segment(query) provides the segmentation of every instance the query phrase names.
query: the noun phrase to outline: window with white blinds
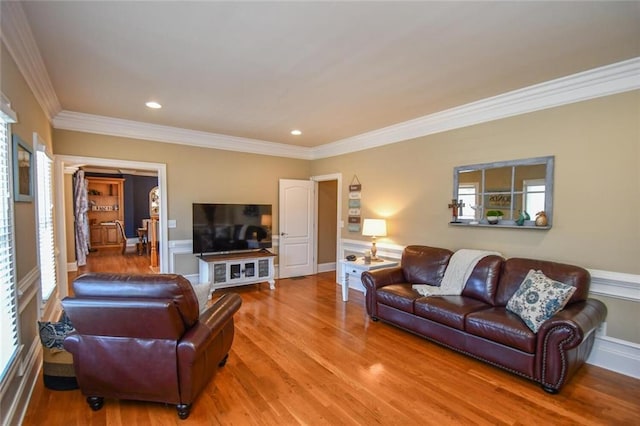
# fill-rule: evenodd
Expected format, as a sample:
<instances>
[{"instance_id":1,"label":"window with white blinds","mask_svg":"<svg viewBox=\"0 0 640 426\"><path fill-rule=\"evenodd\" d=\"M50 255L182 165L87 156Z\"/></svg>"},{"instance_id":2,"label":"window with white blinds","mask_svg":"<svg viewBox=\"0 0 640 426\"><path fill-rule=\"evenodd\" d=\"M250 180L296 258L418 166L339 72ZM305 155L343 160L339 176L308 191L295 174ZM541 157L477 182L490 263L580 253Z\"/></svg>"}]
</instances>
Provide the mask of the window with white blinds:
<instances>
[{"instance_id":1,"label":"window with white blinds","mask_svg":"<svg viewBox=\"0 0 640 426\"><path fill-rule=\"evenodd\" d=\"M41 276L41 289L43 302L48 299L56 287L57 283L53 220L53 197L52 174L52 161L46 152L46 146L37 143L36 152L37 182L38 233L39 252Z\"/></svg>"},{"instance_id":2,"label":"window with white blinds","mask_svg":"<svg viewBox=\"0 0 640 426\"><path fill-rule=\"evenodd\" d=\"M0 343L0 380L3 380L17 352L18 346L18 323L17 318L16 283L14 273L14 241L13 218L13 199L11 191L11 181L12 168L9 129L9 122L15 122L15 114L7 114L7 104L3 96L2 101L2 111L0 111Z\"/></svg>"}]
</instances>

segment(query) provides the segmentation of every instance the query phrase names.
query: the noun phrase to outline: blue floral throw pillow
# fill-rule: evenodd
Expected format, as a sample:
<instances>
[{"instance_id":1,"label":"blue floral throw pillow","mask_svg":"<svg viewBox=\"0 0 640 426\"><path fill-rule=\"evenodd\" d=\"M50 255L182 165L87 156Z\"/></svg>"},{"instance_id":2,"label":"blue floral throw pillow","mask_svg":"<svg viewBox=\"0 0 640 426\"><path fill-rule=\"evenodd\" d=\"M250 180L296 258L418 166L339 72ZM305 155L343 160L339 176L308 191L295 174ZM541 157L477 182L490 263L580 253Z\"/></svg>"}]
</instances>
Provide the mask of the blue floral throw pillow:
<instances>
[{"instance_id":1,"label":"blue floral throw pillow","mask_svg":"<svg viewBox=\"0 0 640 426\"><path fill-rule=\"evenodd\" d=\"M575 287L551 279L547 277L540 271L536 271L531 269L516 292L510 299L507 304L506 309L518 315L532 331L536 333L545 321L554 315L564 307L575 291Z\"/></svg>"},{"instance_id":2,"label":"blue floral throw pillow","mask_svg":"<svg viewBox=\"0 0 640 426\"><path fill-rule=\"evenodd\" d=\"M59 322L44 322L38 321L40 340L44 347L51 349L63 349L63 341L66 336L75 330L68 317L63 310L62 316Z\"/></svg>"}]
</instances>

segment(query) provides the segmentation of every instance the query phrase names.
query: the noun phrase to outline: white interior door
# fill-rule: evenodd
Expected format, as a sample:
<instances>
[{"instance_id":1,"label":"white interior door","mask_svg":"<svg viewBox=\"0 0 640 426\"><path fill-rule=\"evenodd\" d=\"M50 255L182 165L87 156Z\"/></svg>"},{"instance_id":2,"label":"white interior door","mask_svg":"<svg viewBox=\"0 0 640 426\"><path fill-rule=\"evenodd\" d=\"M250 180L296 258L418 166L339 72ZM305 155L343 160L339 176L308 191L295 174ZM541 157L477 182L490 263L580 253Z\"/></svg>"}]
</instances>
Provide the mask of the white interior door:
<instances>
[{"instance_id":1,"label":"white interior door","mask_svg":"<svg viewBox=\"0 0 640 426\"><path fill-rule=\"evenodd\" d=\"M279 242L279 278L306 275L315 273L314 249L315 245L313 228L314 206L314 192L315 182L308 180L297 180L281 179L279 183L279 229L280 233Z\"/></svg>"}]
</instances>

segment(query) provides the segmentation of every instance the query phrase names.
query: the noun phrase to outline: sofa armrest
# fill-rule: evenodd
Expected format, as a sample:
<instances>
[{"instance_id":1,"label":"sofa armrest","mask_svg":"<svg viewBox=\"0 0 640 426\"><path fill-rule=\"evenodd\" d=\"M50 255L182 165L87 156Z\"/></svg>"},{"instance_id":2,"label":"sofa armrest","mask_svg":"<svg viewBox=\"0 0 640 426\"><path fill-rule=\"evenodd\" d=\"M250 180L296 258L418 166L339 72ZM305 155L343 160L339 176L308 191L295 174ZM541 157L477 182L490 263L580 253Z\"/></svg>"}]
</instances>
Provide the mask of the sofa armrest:
<instances>
[{"instance_id":1,"label":"sofa armrest","mask_svg":"<svg viewBox=\"0 0 640 426\"><path fill-rule=\"evenodd\" d=\"M400 266L363 272L361 276L362 283L366 290L365 297L365 304L368 314L375 320L377 320L377 294L376 290L381 287L392 284L402 282L405 280L402 268Z\"/></svg>"},{"instance_id":2,"label":"sofa armrest","mask_svg":"<svg viewBox=\"0 0 640 426\"><path fill-rule=\"evenodd\" d=\"M199 393L207 384L220 364L225 358L230 350L234 334L234 327L233 316L241 306L241 297L233 292L222 296L201 315L198 322L186 333L178 344L177 351L178 371L181 403L190 404Z\"/></svg>"},{"instance_id":3,"label":"sofa armrest","mask_svg":"<svg viewBox=\"0 0 640 426\"><path fill-rule=\"evenodd\" d=\"M181 362L192 362L199 357L200 353L204 352L209 342L214 339L238 310L240 308L242 301L239 295L234 293L228 293L221 297L200 315L199 322L194 325L183 337L178 344L178 352Z\"/></svg>"},{"instance_id":4,"label":"sofa armrest","mask_svg":"<svg viewBox=\"0 0 640 426\"><path fill-rule=\"evenodd\" d=\"M404 274L401 266L396 267L386 268L363 272L361 276L361 280L367 292L388 285L405 281Z\"/></svg>"},{"instance_id":5,"label":"sofa armrest","mask_svg":"<svg viewBox=\"0 0 640 426\"><path fill-rule=\"evenodd\" d=\"M537 353L538 357L537 366L541 382L546 390L557 391L580 366L585 363L591 351L595 337L595 331L605 319L607 314L607 308L601 301L593 299L571 304L566 307L544 323L538 332Z\"/></svg>"}]
</instances>

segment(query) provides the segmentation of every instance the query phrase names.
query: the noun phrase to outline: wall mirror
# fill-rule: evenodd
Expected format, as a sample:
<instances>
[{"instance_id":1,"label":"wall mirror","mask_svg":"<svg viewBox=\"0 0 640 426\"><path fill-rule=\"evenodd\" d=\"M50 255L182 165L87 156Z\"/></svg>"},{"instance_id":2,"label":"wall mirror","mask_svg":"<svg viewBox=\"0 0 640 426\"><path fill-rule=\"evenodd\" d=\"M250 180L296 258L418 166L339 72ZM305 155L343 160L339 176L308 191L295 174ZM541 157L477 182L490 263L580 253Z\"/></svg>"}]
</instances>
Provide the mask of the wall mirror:
<instances>
[{"instance_id":1,"label":"wall mirror","mask_svg":"<svg viewBox=\"0 0 640 426\"><path fill-rule=\"evenodd\" d=\"M452 225L473 226L492 226L537 229L550 229L553 219L553 180L554 156L548 156L518 160L460 166L454 168L453 179L453 203L459 204L452 220ZM542 211L546 216L546 224L535 223L536 215ZM490 216L498 216L497 222Z\"/></svg>"}]
</instances>

